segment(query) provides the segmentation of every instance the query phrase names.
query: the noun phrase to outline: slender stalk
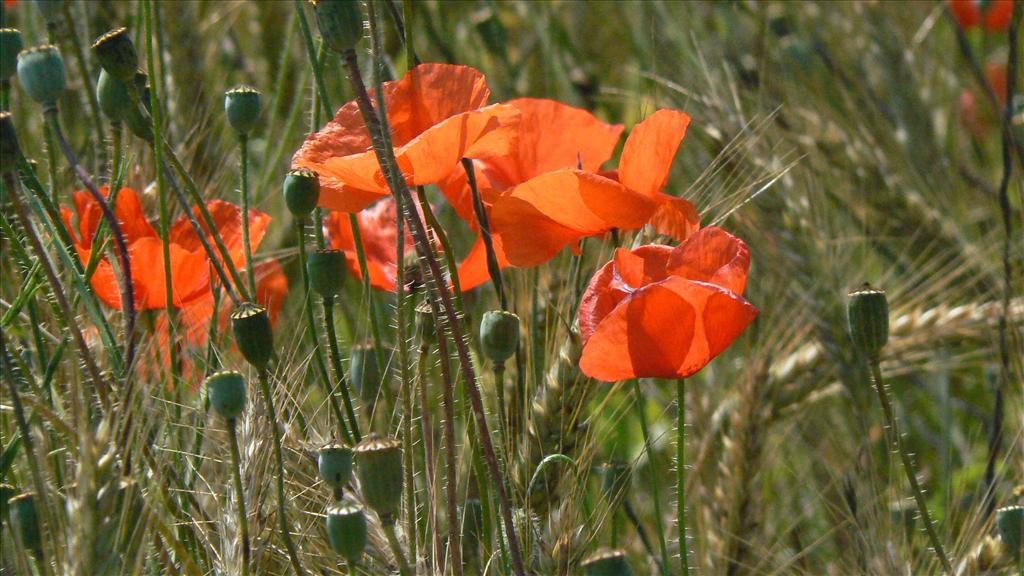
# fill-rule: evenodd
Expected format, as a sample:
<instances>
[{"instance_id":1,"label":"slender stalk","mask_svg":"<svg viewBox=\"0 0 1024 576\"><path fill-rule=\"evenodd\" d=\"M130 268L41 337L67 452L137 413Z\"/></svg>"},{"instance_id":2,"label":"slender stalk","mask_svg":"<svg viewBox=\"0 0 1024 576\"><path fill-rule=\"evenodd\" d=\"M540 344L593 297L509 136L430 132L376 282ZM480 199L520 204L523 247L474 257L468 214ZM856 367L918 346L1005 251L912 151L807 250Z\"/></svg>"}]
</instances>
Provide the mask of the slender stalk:
<instances>
[{"instance_id":1,"label":"slender stalk","mask_svg":"<svg viewBox=\"0 0 1024 576\"><path fill-rule=\"evenodd\" d=\"M953 567L945 552L927 507L927 503L913 468L913 464L903 444L901 435L897 427L896 416L883 381L878 357L869 360L874 383L884 415L890 443L900 455L902 465L909 482L928 537L935 553L942 565L946 574L954 574Z\"/></svg>"},{"instance_id":2,"label":"slender stalk","mask_svg":"<svg viewBox=\"0 0 1024 576\"><path fill-rule=\"evenodd\" d=\"M494 362L492 367L495 386L495 392L497 401L498 423L498 430L507 454L512 455L512 440L509 428L508 414L505 401L505 384L504 380L505 368L505 362Z\"/></svg>"},{"instance_id":3,"label":"slender stalk","mask_svg":"<svg viewBox=\"0 0 1024 576\"><path fill-rule=\"evenodd\" d=\"M434 546L432 552L433 561L432 566L437 566L441 555L442 546L441 537L436 524L436 516L433 511L436 500L434 471L433 434L430 417L430 404L427 392L428 378L428 363L430 351L430 344L426 341L422 341L420 347L417 365L417 374L421 441L424 454L424 475L427 488L427 496L424 506L424 515L429 521L429 532L434 535Z\"/></svg>"},{"instance_id":4,"label":"slender stalk","mask_svg":"<svg viewBox=\"0 0 1024 576\"><path fill-rule=\"evenodd\" d=\"M470 188L475 214L485 246L488 271L503 310L508 311L508 304L503 285L500 268L495 251L486 210L478 190L473 163L471 159L463 158L461 162L467 176L467 181Z\"/></svg>"},{"instance_id":5,"label":"slender stalk","mask_svg":"<svg viewBox=\"0 0 1024 576\"><path fill-rule=\"evenodd\" d=\"M312 304L312 293L310 287L308 271L306 267L306 256L304 222L305 218L296 222L301 273L304 287L304 298L303 305L308 334L313 346L314 357L320 373L320 379L335 417L338 422L339 431L347 443L352 444L352 437L340 408L327 372L317 334L317 329Z\"/></svg>"},{"instance_id":6,"label":"slender stalk","mask_svg":"<svg viewBox=\"0 0 1024 576\"><path fill-rule=\"evenodd\" d=\"M97 141L104 142L106 137L100 112L93 78L88 69L84 49L75 27L77 20L71 13L73 3L65 2L62 8L67 27L67 31L72 46L78 72L86 94L86 98Z\"/></svg>"},{"instance_id":7,"label":"slender stalk","mask_svg":"<svg viewBox=\"0 0 1024 576\"><path fill-rule=\"evenodd\" d=\"M411 570L397 535L395 528L395 522L386 522L382 524L382 530L385 535L390 549L399 565L399 571L401 576L410 576Z\"/></svg>"},{"instance_id":8,"label":"slender stalk","mask_svg":"<svg viewBox=\"0 0 1024 576\"><path fill-rule=\"evenodd\" d=\"M444 281L440 267L430 248L424 225L412 207L411 196L395 160L394 153L387 138L381 124L382 119L386 120L386 111L380 106L384 101L378 100L381 118L377 117L362 79L354 50L348 50L344 58L363 118L373 142L375 153L394 196L403 198L406 209L405 217L410 226L419 256L425 261L433 291L438 295L459 359L479 432L484 457L487 461L492 481L497 490L502 515L509 544L513 569L517 576L525 576L519 543L512 519L512 510L498 458L495 452L472 362L459 319L451 301L451 295ZM374 19L371 12L371 26Z\"/></svg>"},{"instance_id":9,"label":"slender stalk","mask_svg":"<svg viewBox=\"0 0 1024 576\"><path fill-rule=\"evenodd\" d=\"M125 320L125 336L127 340L124 362L124 369L126 374L131 371L135 350L135 342L134 331L136 320L134 293L128 249L122 229L114 212L79 161L65 138L61 129L56 106L44 110L44 116L66 159L82 183L99 206L115 240L122 277L120 285L120 298Z\"/></svg>"},{"instance_id":10,"label":"slender stalk","mask_svg":"<svg viewBox=\"0 0 1024 576\"><path fill-rule=\"evenodd\" d=\"M412 435L412 379L409 367L408 343L406 330L407 322L406 288L404 250L404 230L401 205L396 212L396 227L398 240L396 244L397 256L396 307L396 331L398 350L401 401L403 414L402 419L402 443L406 447L404 451L405 491L405 501L407 528L411 556L415 561L418 557L416 506L413 464Z\"/></svg>"},{"instance_id":11,"label":"slender stalk","mask_svg":"<svg viewBox=\"0 0 1024 576\"><path fill-rule=\"evenodd\" d=\"M654 521L658 538L659 550L661 558L659 564L660 571L663 576L668 576L669 557L662 523L663 519L660 494L660 483L654 461L655 455L646 415L644 409L644 398L637 379L633 379L634 406L641 428L645 451L648 458L648 472L649 486L654 509Z\"/></svg>"},{"instance_id":12,"label":"slender stalk","mask_svg":"<svg viewBox=\"0 0 1024 576\"><path fill-rule=\"evenodd\" d=\"M305 576L305 572L300 562L297 551L289 530L286 509L286 497L284 485L284 469L282 445L272 393L270 388L267 368L263 367L259 369L259 382L271 430L276 470L275 483L278 498L277 507L277 514L282 538L294 572L298 576Z\"/></svg>"},{"instance_id":13,"label":"slender stalk","mask_svg":"<svg viewBox=\"0 0 1024 576\"><path fill-rule=\"evenodd\" d=\"M99 370L84 338L76 316L69 303L56 272L39 238L33 228L27 212L19 197L20 195L12 173L8 173L4 178L9 191L8 197L13 206L20 224L51 287L52 294L60 310L62 318L70 331L80 358L94 386L105 412L109 413L111 409L108 387Z\"/></svg>"},{"instance_id":14,"label":"slender stalk","mask_svg":"<svg viewBox=\"0 0 1024 576\"><path fill-rule=\"evenodd\" d=\"M249 229L249 210L248 169L248 158L247 145L248 137L241 133L239 137L240 163L240 189L242 233L245 263L250 295L256 296L256 281L254 271Z\"/></svg>"},{"instance_id":15,"label":"slender stalk","mask_svg":"<svg viewBox=\"0 0 1024 576\"><path fill-rule=\"evenodd\" d=\"M676 488L680 559L680 575L688 576L689 572L685 490L686 479L685 436L685 380L681 378L676 380L677 412L676 465L677 483Z\"/></svg>"},{"instance_id":16,"label":"slender stalk","mask_svg":"<svg viewBox=\"0 0 1024 576\"><path fill-rule=\"evenodd\" d=\"M242 575L247 576L249 572L250 558L250 543L245 501L241 473L240 454L237 436L237 423L235 418L230 418L226 421L228 432L232 462L232 477L234 487L240 534L242 541Z\"/></svg>"},{"instance_id":17,"label":"slender stalk","mask_svg":"<svg viewBox=\"0 0 1024 576\"><path fill-rule=\"evenodd\" d=\"M342 366L340 353L334 320L333 297L323 299L323 308L324 320L332 365L348 418L351 433L357 443L362 440L362 437L350 393L349 384Z\"/></svg>"}]
</instances>

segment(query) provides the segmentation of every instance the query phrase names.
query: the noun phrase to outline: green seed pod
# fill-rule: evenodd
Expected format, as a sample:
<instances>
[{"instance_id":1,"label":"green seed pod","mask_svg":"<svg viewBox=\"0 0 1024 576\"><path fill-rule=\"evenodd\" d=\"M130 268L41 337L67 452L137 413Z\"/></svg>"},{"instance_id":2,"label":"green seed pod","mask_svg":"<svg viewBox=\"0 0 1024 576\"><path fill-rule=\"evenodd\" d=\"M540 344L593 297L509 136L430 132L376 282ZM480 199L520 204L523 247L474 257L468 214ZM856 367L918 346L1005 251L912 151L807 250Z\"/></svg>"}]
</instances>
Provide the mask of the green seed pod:
<instances>
[{"instance_id":1,"label":"green seed pod","mask_svg":"<svg viewBox=\"0 0 1024 576\"><path fill-rule=\"evenodd\" d=\"M51 45L43 45L24 50L18 56L17 73L22 86L32 99L46 107L55 107L58 99L65 89L65 75L63 62L58 47Z\"/></svg>"},{"instance_id":2,"label":"green seed pod","mask_svg":"<svg viewBox=\"0 0 1024 576\"><path fill-rule=\"evenodd\" d=\"M133 81L139 65L139 59L131 37L126 28L122 27L110 31L100 37L93 43L92 48L97 57L103 70L126 84Z\"/></svg>"},{"instance_id":3,"label":"green seed pod","mask_svg":"<svg viewBox=\"0 0 1024 576\"><path fill-rule=\"evenodd\" d=\"M415 321L417 338L422 346L428 346L436 342L436 330L432 310L429 302L423 301L415 307Z\"/></svg>"},{"instance_id":4,"label":"green seed pod","mask_svg":"<svg viewBox=\"0 0 1024 576\"><path fill-rule=\"evenodd\" d=\"M849 295L848 316L850 335L855 346L859 351L870 359L877 359L882 348L888 343L888 309L886 296L884 290L876 289L865 283L862 287Z\"/></svg>"},{"instance_id":5,"label":"green seed pod","mask_svg":"<svg viewBox=\"0 0 1024 576\"><path fill-rule=\"evenodd\" d=\"M260 115L261 109L260 92L249 86L239 86L225 92L225 110L230 126L240 135L245 136L253 129Z\"/></svg>"},{"instance_id":6,"label":"green seed pod","mask_svg":"<svg viewBox=\"0 0 1024 576\"><path fill-rule=\"evenodd\" d=\"M0 115L0 174L6 174L10 171L16 170L19 157L20 157L20 146L18 140L17 133L10 113L3 111Z\"/></svg>"},{"instance_id":7,"label":"green seed pod","mask_svg":"<svg viewBox=\"0 0 1024 576\"><path fill-rule=\"evenodd\" d=\"M253 366L257 368L264 368L269 362L273 353L273 339L272 330L268 313L265 307L251 303L241 303L231 315L232 325L236 343L244 358Z\"/></svg>"},{"instance_id":8,"label":"green seed pod","mask_svg":"<svg viewBox=\"0 0 1024 576\"><path fill-rule=\"evenodd\" d=\"M367 545L367 520L364 510L360 505L349 504L328 509L326 515L326 524L329 543L334 551L345 559L349 564L355 564L360 561Z\"/></svg>"},{"instance_id":9,"label":"green seed pod","mask_svg":"<svg viewBox=\"0 0 1024 576\"><path fill-rule=\"evenodd\" d=\"M48 26L52 26L58 24L63 17L63 8L66 0L33 0L33 4L41 16Z\"/></svg>"},{"instance_id":10,"label":"green seed pod","mask_svg":"<svg viewBox=\"0 0 1024 576\"><path fill-rule=\"evenodd\" d=\"M148 127L149 123L136 109L129 94L126 84L113 76L105 70L101 70L97 83L96 93L99 106L104 115L112 122L126 122L133 114ZM140 71L132 76L141 100L145 92L145 98L142 102L145 107L148 103L148 89L147 85L148 79L146 75Z\"/></svg>"},{"instance_id":11,"label":"green seed pod","mask_svg":"<svg viewBox=\"0 0 1024 576\"><path fill-rule=\"evenodd\" d=\"M306 169L296 169L288 172L283 183L283 190L286 206L295 218L303 218L311 213L316 208L319 198L320 188L319 179L317 173Z\"/></svg>"},{"instance_id":12,"label":"green seed pod","mask_svg":"<svg viewBox=\"0 0 1024 576\"><path fill-rule=\"evenodd\" d=\"M318 472L322 480L335 491L343 489L350 481L352 477L353 459L353 453L352 449L342 444L335 443L324 446L320 449L318 459Z\"/></svg>"},{"instance_id":13,"label":"green seed pod","mask_svg":"<svg viewBox=\"0 0 1024 576\"><path fill-rule=\"evenodd\" d=\"M502 363L514 355L517 349L519 340L519 317L512 313L504 311L490 311L483 314L480 327L481 346L486 356L496 363Z\"/></svg>"},{"instance_id":14,"label":"green seed pod","mask_svg":"<svg viewBox=\"0 0 1024 576\"><path fill-rule=\"evenodd\" d=\"M590 557L581 564L584 576L632 576L633 572L627 560L625 553L620 550L600 550Z\"/></svg>"},{"instance_id":15,"label":"green seed pod","mask_svg":"<svg viewBox=\"0 0 1024 576\"><path fill-rule=\"evenodd\" d=\"M996 514L996 526L1005 550L1013 559L1018 560L1024 559L1024 506L1017 506L1001 507Z\"/></svg>"},{"instance_id":16,"label":"green seed pod","mask_svg":"<svg viewBox=\"0 0 1024 576\"><path fill-rule=\"evenodd\" d=\"M23 40L21 32L17 29L11 28L2 28L0 31L0 80L7 82L17 72L17 55L23 50Z\"/></svg>"},{"instance_id":17,"label":"green seed pod","mask_svg":"<svg viewBox=\"0 0 1024 576\"><path fill-rule=\"evenodd\" d=\"M8 502L11 528L15 531L25 548L34 551L40 550L41 544L41 539L38 516L34 493L25 493L9 500Z\"/></svg>"},{"instance_id":18,"label":"green seed pod","mask_svg":"<svg viewBox=\"0 0 1024 576\"><path fill-rule=\"evenodd\" d=\"M368 436L354 448L358 476L364 500L368 506L379 514L382 524L392 524L396 520L401 504L403 481L403 465L401 444L397 439Z\"/></svg>"},{"instance_id":19,"label":"green seed pod","mask_svg":"<svg viewBox=\"0 0 1024 576\"><path fill-rule=\"evenodd\" d=\"M377 361L376 350L372 344L362 344L353 347L351 351L348 376L351 384L362 399L369 402L375 398L382 382L382 372Z\"/></svg>"},{"instance_id":20,"label":"green seed pod","mask_svg":"<svg viewBox=\"0 0 1024 576\"><path fill-rule=\"evenodd\" d=\"M347 266L345 252L341 250L325 249L320 249L308 255L306 265L311 288L324 299L333 298L340 294L347 274Z\"/></svg>"},{"instance_id":21,"label":"green seed pod","mask_svg":"<svg viewBox=\"0 0 1024 576\"><path fill-rule=\"evenodd\" d=\"M324 43L328 48L338 54L343 54L349 50L354 49L363 35L363 16L358 0L314 0L314 4L317 25Z\"/></svg>"},{"instance_id":22,"label":"green seed pod","mask_svg":"<svg viewBox=\"0 0 1024 576\"><path fill-rule=\"evenodd\" d=\"M246 403L246 384L242 375L235 371L221 371L207 377L205 384L208 400L215 411L222 417L226 419L236 418L243 413Z\"/></svg>"},{"instance_id":23,"label":"green seed pod","mask_svg":"<svg viewBox=\"0 0 1024 576\"><path fill-rule=\"evenodd\" d=\"M130 130L135 136L148 142L153 142L152 124L150 118L145 115L136 106L132 105L123 120ZM147 113L151 111L151 104L150 100L151 96L147 75L139 70L136 74L134 79L139 98Z\"/></svg>"}]
</instances>

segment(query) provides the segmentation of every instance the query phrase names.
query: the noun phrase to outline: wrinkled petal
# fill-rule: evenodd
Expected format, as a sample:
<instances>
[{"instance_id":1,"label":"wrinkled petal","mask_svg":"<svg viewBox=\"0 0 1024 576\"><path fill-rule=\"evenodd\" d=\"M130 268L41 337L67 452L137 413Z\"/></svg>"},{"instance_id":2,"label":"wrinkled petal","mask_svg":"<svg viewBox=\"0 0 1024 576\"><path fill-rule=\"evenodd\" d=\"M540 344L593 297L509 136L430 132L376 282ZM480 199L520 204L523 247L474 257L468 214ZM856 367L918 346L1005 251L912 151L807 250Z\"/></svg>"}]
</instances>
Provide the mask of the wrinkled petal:
<instances>
[{"instance_id":1,"label":"wrinkled petal","mask_svg":"<svg viewBox=\"0 0 1024 576\"><path fill-rule=\"evenodd\" d=\"M403 145L441 121L459 114L486 106L490 95L484 75L473 67L451 64L428 63L416 66L404 75L402 79L385 87L386 102L395 145Z\"/></svg>"},{"instance_id":2,"label":"wrinkled petal","mask_svg":"<svg viewBox=\"0 0 1024 576\"><path fill-rule=\"evenodd\" d=\"M117 195L113 209L127 244L139 238L156 237L156 232L147 220L136 191L129 188L121 188ZM103 219L102 209L88 191L75 191L72 196L78 218L78 232L80 242L87 248L91 247L91 243L99 224ZM67 209L62 208L62 215L69 230L72 230L71 212L63 213ZM109 187L104 186L98 190L105 198L109 198Z\"/></svg>"},{"instance_id":3,"label":"wrinkled petal","mask_svg":"<svg viewBox=\"0 0 1024 576\"><path fill-rule=\"evenodd\" d=\"M221 200L213 200L206 203L207 208L236 268L244 266L244 253L242 232L241 211L238 206ZM188 218L183 215L173 223L169 235L170 242L188 251L206 253ZM272 217L265 213L249 209L249 220L250 248L254 253L261 243ZM193 207L193 211L211 246L217 252L216 245L201 215L198 207Z\"/></svg>"},{"instance_id":4,"label":"wrinkled petal","mask_svg":"<svg viewBox=\"0 0 1024 576\"><path fill-rule=\"evenodd\" d=\"M671 165L679 145L684 137L691 118L687 114L669 109L661 109L635 126L625 142L619 165L619 181L627 187L645 196L652 197L663 189L667 180Z\"/></svg>"},{"instance_id":5,"label":"wrinkled petal","mask_svg":"<svg viewBox=\"0 0 1024 576\"><path fill-rule=\"evenodd\" d=\"M397 251L396 206L393 198L387 197L357 215L371 286L379 290L394 291L397 272ZM325 218L324 225L325 234L332 248L344 250L350 273L357 279L362 279L348 213L332 212ZM415 252L411 237L406 229L404 253Z\"/></svg>"},{"instance_id":6,"label":"wrinkled petal","mask_svg":"<svg viewBox=\"0 0 1024 576\"><path fill-rule=\"evenodd\" d=\"M698 212L692 204L684 199L661 193L657 193L656 198L659 202L658 207L648 222L659 233L670 237L681 242L685 240L699 229L700 223Z\"/></svg>"},{"instance_id":7,"label":"wrinkled petal","mask_svg":"<svg viewBox=\"0 0 1024 576\"><path fill-rule=\"evenodd\" d=\"M610 313L621 300L636 290L648 284L663 280L668 276L667 265L674 248L662 245L646 245L631 251L621 248L616 250L611 261L605 264L592 278L581 299L579 310L579 324L583 341L588 340L602 319Z\"/></svg>"},{"instance_id":8,"label":"wrinkled petal","mask_svg":"<svg viewBox=\"0 0 1024 576\"><path fill-rule=\"evenodd\" d=\"M739 238L717 227L710 227L701 230L673 250L668 261L668 272L673 275L716 285L741 296L744 292L750 263L750 255L746 244Z\"/></svg>"},{"instance_id":9,"label":"wrinkled petal","mask_svg":"<svg viewBox=\"0 0 1024 576\"><path fill-rule=\"evenodd\" d=\"M585 342L580 363L581 370L590 377L606 381L615 381L641 377L674 378L688 377L700 370L731 343L756 318L757 310L748 301L717 286L674 277L645 287L624 298L597 326L590 338Z\"/></svg>"},{"instance_id":10,"label":"wrinkled petal","mask_svg":"<svg viewBox=\"0 0 1024 576\"><path fill-rule=\"evenodd\" d=\"M613 181L594 174L573 170L561 170L540 176L512 189L496 202L491 211L491 222L494 233L502 237L507 257L513 265L524 267L537 265L553 257L564 247L580 239L616 228L632 229L643 225L657 207L655 202L631 191Z\"/></svg>"}]
</instances>

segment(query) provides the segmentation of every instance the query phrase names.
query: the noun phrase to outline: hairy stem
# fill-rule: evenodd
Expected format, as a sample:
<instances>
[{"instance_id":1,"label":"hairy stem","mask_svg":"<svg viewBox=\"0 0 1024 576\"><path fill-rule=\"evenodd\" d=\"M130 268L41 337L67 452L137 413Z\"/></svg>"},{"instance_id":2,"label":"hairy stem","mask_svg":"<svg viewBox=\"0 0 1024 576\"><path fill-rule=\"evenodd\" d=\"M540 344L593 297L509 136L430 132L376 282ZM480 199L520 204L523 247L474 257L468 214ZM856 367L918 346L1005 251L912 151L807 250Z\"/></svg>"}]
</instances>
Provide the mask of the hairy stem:
<instances>
[{"instance_id":1,"label":"hairy stem","mask_svg":"<svg viewBox=\"0 0 1024 576\"><path fill-rule=\"evenodd\" d=\"M237 436L237 423L235 418L229 418L226 423L227 424L232 463L232 477L236 500L236 508L239 524L240 537L242 541L242 574L245 576L249 575L250 555L250 544L244 492L241 476L240 454Z\"/></svg>"}]
</instances>

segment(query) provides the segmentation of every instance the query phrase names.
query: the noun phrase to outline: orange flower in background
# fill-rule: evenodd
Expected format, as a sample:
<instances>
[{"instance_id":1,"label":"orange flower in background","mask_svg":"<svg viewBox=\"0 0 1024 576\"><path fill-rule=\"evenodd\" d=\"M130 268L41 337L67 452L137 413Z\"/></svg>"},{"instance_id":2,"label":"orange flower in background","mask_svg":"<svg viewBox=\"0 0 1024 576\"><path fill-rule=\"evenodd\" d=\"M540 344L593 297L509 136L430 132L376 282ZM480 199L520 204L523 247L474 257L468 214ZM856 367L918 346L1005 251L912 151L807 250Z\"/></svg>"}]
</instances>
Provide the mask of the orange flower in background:
<instances>
[{"instance_id":1,"label":"orange flower in background","mask_svg":"<svg viewBox=\"0 0 1024 576\"><path fill-rule=\"evenodd\" d=\"M983 136L987 130L999 124L1002 110L993 110L991 106L987 104L988 99L981 97L987 103L979 110L978 102L979 98L973 90L965 89L961 94L959 100L959 113L961 122L974 136L979 137ZM1006 93L1008 77L1007 65L997 62L991 62L986 65L985 72L986 81L993 90L1000 108L1005 107L1006 103Z\"/></svg>"},{"instance_id":2,"label":"orange flower in background","mask_svg":"<svg viewBox=\"0 0 1024 576\"><path fill-rule=\"evenodd\" d=\"M187 217L181 216L171 226L168 236L171 266L172 306L180 310L180 318L187 331L189 343L200 345L205 342L213 307L212 274L206 252ZM137 309L163 309L167 304L162 241L146 217L136 191L124 187L117 193L114 210L122 226L132 266L132 277ZM62 206L61 213L83 265L90 259L94 234L102 217L100 207L87 192L74 192L75 212ZM237 206L218 200L207 201L207 207L235 265L241 269L244 262L240 211ZM257 276L257 299L270 307L272 318L276 316L287 290L287 282L279 265L273 261L260 265L255 272ZM120 293L112 265L104 255L91 279L92 288L103 303L115 309L120 309ZM269 215L250 209L250 246L254 252L261 242L271 219ZM110 190L104 186L101 191L106 197ZM77 230L72 223L77 214Z\"/></svg>"},{"instance_id":3,"label":"orange flower in background","mask_svg":"<svg viewBox=\"0 0 1024 576\"><path fill-rule=\"evenodd\" d=\"M487 105L490 93L483 75L471 67L445 64L422 64L407 72L400 81L384 83L383 91L397 161L409 185L425 185L435 183L446 177L463 157L484 158L508 153L514 143L519 113L508 105ZM321 187L320 206L334 210L357 212L390 193L380 169L356 102L352 101L344 105L327 125L307 139L292 159L292 168L306 168L318 172Z\"/></svg>"},{"instance_id":4,"label":"orange flower in background","mask_svg":"<svg viewBox=\"0 0 1024 576\"><path fill-rule=\"evenodd\" d=\"M982 27L991 32L999 32L1008 29L1011 21L1014 7L1013 0L949 0L948 4L953 15L960 27L966 30L976 27Z\"/></svg>"},{"instance_id":5,"label":"orange flower in background","mask_svg":"<svg viewBox=\"0 0 1024 576\"><path fill-rule=\"evenodd\" d=\"M395 201L389 197L381 200L357 214L357 219L366 257L371 286L379 290L394 291L396 287L397 267L397 231L396 224L397 210ZM335 211L328 214L324 220L324 231L327 241L331 248L345 250L349 272L355 277L361 280L362 276L358 263L354 240L347 213ZM415 248L411 236L406 229L404 254L415 253Z\"/></svg>"},{"instance_id":6,"label":"orange flower in background","mask_svg":"<svg viewBox=\"0 0 1024 576\"><path fill-rule=\"evenodd\" d=\"M605 381L615 381L641 377L682 378L696 373L730 345L757 316L758 310L742 297L749 267L749 251L741 240L716 227L700 230L675 248L662 245L646 245L631 251L619 248L612 259L594 275L580 302L579 324L584 345L579 367L590 377Z\"/></svg>"},{"instance_id":7,"label":"orange flower in background","mask_svg":"<svg viewBox=\"0 0 1024 576\"><path fill-rule=\"evenodd\" d=\"M500 196L491 210L492 230L500 237L509 261L515 266L524 267L539 265L555 256L567 245L576 250L577 243L585 237L602 234L614 229L636 229L650 223L660 233L681 241L699 229L699 217L693 206L685 200L663 193L673 158L685 134L690 118L685 113L662 109L634 127L625 144L618 171L604 175L578 169L563 169L543 174L513 188Z\"/></svg>"}]
</instances>

